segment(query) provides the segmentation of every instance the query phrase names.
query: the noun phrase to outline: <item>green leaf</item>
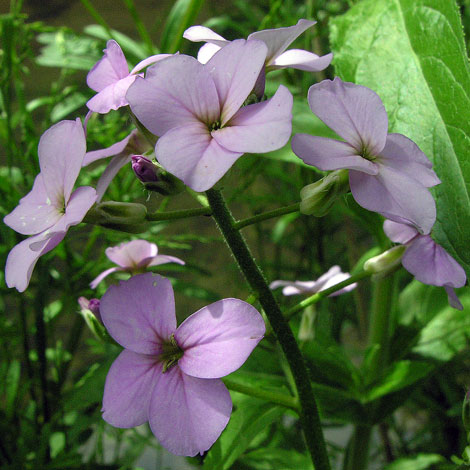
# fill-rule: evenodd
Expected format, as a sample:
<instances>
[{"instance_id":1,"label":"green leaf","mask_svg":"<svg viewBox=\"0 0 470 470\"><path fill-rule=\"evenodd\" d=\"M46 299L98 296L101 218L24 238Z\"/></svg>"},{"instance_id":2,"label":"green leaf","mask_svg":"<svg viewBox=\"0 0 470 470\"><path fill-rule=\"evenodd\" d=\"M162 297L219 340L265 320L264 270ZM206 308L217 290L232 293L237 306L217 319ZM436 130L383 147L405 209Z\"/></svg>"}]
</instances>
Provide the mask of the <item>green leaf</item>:
<instances>
[{"instance_id":1,"label":"green leaf","mask_svg":"<svg viewBox=\"0 0 470 470\"><path fill-rule=\"evenodd\" d=\"M6 398L5 403L5 412L8 419L9 419L13 416L15 409L15 404L19 387L20 382L21 370L21 366L19 361L13 360L10 365L6 376L5 385Z\"/></svg>"},{"instance_id":2,"label":"green leaf","mask_svg":"<svg viewBox=\"0 0 470 470\"><path fill-rule=\"evenodd\" d=\"M470 235L470 159L468 155L470 140L470 72L457 5L450 0L363 0L350 9L346 14L331 21L331 44L335 55L334 64L338 75L345 80L368 86L379 94L387 110L389 119L389 131L401 133L414 140L432 161L435 170L442 182L433 192L437 201L437 221L433 230L433 236L463 267L470 275L470 251L467 246Z\"/></svg>"},{"instance_id":3,"label":"green leaf","mask_svg":"<svg viewBox=\"0 0 470 470\"><path fill-rule=\"evenodd\" d=\"M302 454L294 450L289 450L278 448L261 448L248 453L239 460L249 468L255 470L270 470L274 469L293 470L313 470L312 462L306 454Z\"/></svg>"},{"instance_id":4,"label":"green leaf","mask_svg":"<svg viewBox=\"0 0 470 470\"><path fill-rule=\"evenodd\" d=\"M425 470L430 469L432 465L439 463L447 462L442 456L435 454L418 454L417 456L410 458L405 458L399 459L388 465L383 470Z\"/></svg>"}]
</instances>

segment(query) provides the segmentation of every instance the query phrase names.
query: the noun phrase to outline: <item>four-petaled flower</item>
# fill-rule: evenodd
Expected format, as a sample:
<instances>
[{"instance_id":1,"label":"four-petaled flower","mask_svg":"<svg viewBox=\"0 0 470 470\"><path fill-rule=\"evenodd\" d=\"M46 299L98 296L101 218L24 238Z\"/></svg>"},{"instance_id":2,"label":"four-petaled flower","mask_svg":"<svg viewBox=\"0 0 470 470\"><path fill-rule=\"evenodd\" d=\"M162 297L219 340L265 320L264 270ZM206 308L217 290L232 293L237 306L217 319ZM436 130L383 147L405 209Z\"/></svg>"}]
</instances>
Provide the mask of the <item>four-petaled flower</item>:
<instances>
[{"instance_id":1,"label":"four-petaled flower","mask_svg":"<svg viewBox=\"0 0 470 470\"><path fill-rule=\"evenodd\" d=\"M132 274L141 273L150 267L168 263L175 263L183 265L186 263L177 257L158 254L158 248L156 244L143 240L134 240L129 242L125 242L113 247L108 247L105 251L107 257L118 266L106 270L102 273L90 283L90 288L96 288L101 281L110 274L114 272L124 271Z\"/></svg>"},{"instance_id":2,"label":"four-petaled flower","mask_svg":"<svg viewBox=\"0 0 470 470\"><path fill-rule=\"evenodd\" d=\"M134 277L115 286L111 286L101 300L100 310L103 321L110 335L125 348L112 365L106 379L103 401L103 418L114 427L128 428L140 425L148 421L152 431L163 446L174 454L192 456L205 451L211 447L229 421L232 407L230 395L220 378L236 370L243 364L265 333L265 324L257 310L249 304L237 299L224 299L202 308L176 327L174 296L170 281L161 277L146 273Z\"/></svg>"},{"instance_id":3,"label":"four-petaled flower","mask_svg":"<svg viewBox=\"0 0 470 470\"><path fill-rule=\"evenodd\" d=\"M412 224L420 233L429 234L436 218L436 209L434 200L427 188L441 183L432 169L432 164L414 142L400 134L388 134L388 120L386 111L378 95L368 88L335 78L333 81L325 80L309 88L308 99L311 111L347 142L297 133L292 140L292 149L304 162L323 170L349 169L350 188L353 196L359 205L369 210L377 212L396 222Z\"/></svg>"},{"instance_id":4,"label":"four-petaled flower","mask_svg":"<svg viewBox=\"0 0 470 470\"><path fill-rule=\"evenodd\" d=\"M292 107L293 98L287 88L281 85L274 96L267 101L243 106L253 87L264 64L267 48L263 42L254 40L236 40L217 52L205 66L190 56L179 55L161 61L148 69L145 78L138 78L130 88L126 96L135 115L151 132L160 137L155 148L156 158L165 169L182 180L195 191L204 191L212 187L244 152L262 153L279 149L287 143L291 133Z\"/></svg>"},{"instance_id":5,"label":"four-petaled flower","mask_svg":"<svg viewBox=\"0 0 470 470\"><path fill-rule=\"evenodd\" d=\"M350 278L350 274L342 272L339 266L335 265L329 269L326 273L321 276L316 280L310 281L289 281L277 280L272 282L269 287L274 290L279 287L283 287L282 293L286 296L302 294L313 294L327 289ZM352 290L357 286L357 282L350 285L329 295L329 297L340 295Z\"/></svg>"},{"instance_id":6,"label":"four-petaled flower","mask_svg":"<svg viewBox=\"0 0 470 470\"><path fill-rule=\"evenodd\" d=\"M388 220L384 221L384 230L386 234L393 242L408 246L402 258L402 265L409 272L419 281L425 284L444 287L448 296L449 304L454 308L461 310L464 309L462 305L454 291L454 288L464 287L466 280L466 276L465 272L459 263L428 235L420 235L415 228L405 224L401 224Z\"/></svg>"},{"instance_id":7,"label":"four-petaled flower","mask_svg":"<svg viewBox=\"0 0 470 470\"><path fill-rule=\"evenodd\" d=\"M62 241L69 227L80 223L97 198L95 189L87 186L78 188L72 192L86 152L86 145L84 129L78 118L76 121L62 121L48 129L41 137L38 149L40 171L35 180L32 190L20 200L19 205L4 218L4 223L23 235L34 235L15 246L8 255L5 271L5 276L8 287L14 287L22 293L28 286L35 265L39 257L53 249Z\"/></svg>"}]
</instances>

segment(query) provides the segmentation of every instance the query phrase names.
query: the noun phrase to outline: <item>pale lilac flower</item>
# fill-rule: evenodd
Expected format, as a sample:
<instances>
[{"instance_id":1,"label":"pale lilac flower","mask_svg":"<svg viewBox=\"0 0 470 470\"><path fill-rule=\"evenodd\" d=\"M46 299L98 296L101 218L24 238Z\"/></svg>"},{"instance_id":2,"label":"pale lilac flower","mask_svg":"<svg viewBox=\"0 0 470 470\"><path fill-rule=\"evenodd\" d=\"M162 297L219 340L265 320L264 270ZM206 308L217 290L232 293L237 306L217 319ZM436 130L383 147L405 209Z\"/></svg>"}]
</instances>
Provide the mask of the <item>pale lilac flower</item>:
<instances>
[{"instance_id":1,"label":"pale lilac flower","mask_svg":"<svg viewBox=\"0 0 470 470\"><path fill-rule=\"evenodd\" d=\"M252 40L236 40L217 52L207 64L203 65L193 58L185 55L173 56L158 63L148 69L145 78L137 78L126 95L132 110L139 120L154 134L160 137L155 148L156 158L165 169L182 180L195 191L204 191L212 187L244 152L261 153L276 150L286 144L291 134L292 104L293 98L287 88L281 85L274 96L270 100L242 107L251 91L264 64L267 48L263 42Z\"/></svg>"},{"instance_id":2,"label":"pale lilac flower","mask_svg":"<svg viewBox=\"0 0 470 470\"><path fill-rule=\"evenodd\" d=\"M92 289L96 288L100 282L110 274L114 272L124 271L132 274L141 273L150 267L168 263L176 263L182 265L186 263L177 257L158 254L158 248L156 244L143 240L134 240L129 242L125 242L113 247L108 247L105 251L106 256L118 266L106 270L102 273L89 284Z\"/></svg>"},{"instance_id":3,"label":"pale lilac flower","mask_svg":"<svg viewBox=\"0 0 470 470\"><path fill-rule=\"evenodd\" d=\"M170 281L162 277L146 273L121 282L116 286L111 286L101 300L100 310L104 323L111 337L125 348L111 366L106 379L103 401L103 418L114 427L128 428L140 425L148 421L152 431L163 446L176 455L194 456L210 448L228 423L232 407L230 395L220 378L236 370L243 364L265 333L265 324L257 310L249 304L237 299L224 299L202 308L176 327L174 296Z\"/></svg>"},{"instance_id":4,"label":"pale lilac flower","mask_svg":"<svg viewBox=\"0 0 470 470\"><path fill-rule=\"evenodd\" d=\"M69 227L80 223L97 198L95 189L87 186L78 188L72 192L74 185L79 173L86 150L85 134L81 123L79 119L75 121L62 121L49 128L41 137L38 149L40 172L36 178L31 192L21 199L19 205L4 218L4 223L23 235L34 235L15 246L8 255L5 271L6 284L22 292L27 288L35 265L40 256L50 251L62 241Z\"/></svg>"},{"instance_id":5,"label":"pale lilac flower","mask_svg":"<svg viewBox=\"0 0 470 470\"><path fill-rule=\"evenodd\" d=\"M347 142L301 134L295 135L292 140L292 149L304 162L323 170L349 169L349 179L351 192L358 204L367 209L381 214L385 217L400 223L412 224L423 234L429 233L436 219L436 209L434 200L427 188L441 183L432 169L432 164L414 142L400 134L388 134L388 118L384 107L378 95L368 88L335 78L333 81L325 80L309 88L308 99L311 111Z\"/></svg>"},{"instance_id":6,"label":"pale lilac flower","mask_svg":"<svg viewBox=\"0 0 470 470\"><path fill-rule=\"evenodd\" d=\"M149 65L167 57L171 54L160 54L152 56L140 62L129 73L129 68L125 57L119 44L113 40L108 40L106 49L103 50L104 55L93 67L87 75L87 83L89 87L98 93L86 103L91 111L104 114L108 113L111 109L115 110L128 104L125 96L129 87L137 77L137 73Z\"/></svg>"},{"instance_id":7,"label":"pale lilac flower","mask_svg":"<svg viewBox=\"0 0 470 470\"><path fill-rule=\"evenodd\" d=\"M314 294L328 289L333 286L350 278L351 277L349 273L343 273L338 265L332 267L324 274L316 280L312 281L287 281L277 280L272 282L269 287L274 290L279 287L283 287L282 293L286 296L302 294ZM354 283L346 287L329 295L331 297L346 293L357 287L357 283Z\"/></svg>"},{"instance_id":8,"label":"pale lilac flower","mask_svg":"<svg viewBox=\"0 0 470 470\"><path fill-rule=\"evenodd\" d=\"M408 245L402 259L402 265L409 272L419 281L425 284L444 287L448 296L449 304L454 308L462 310L463 307L453 289L463 287L466 282L466 275L463 269L454 258L450 255L428 235L420 235L416 229L405 224L401 224L388 220L384 221L384 230L386 234L393 242Z\"/></svg>"},{"instance_id":9,"label":"pale lilac flower","mask_svg":"<svg viewBox=\"0 0 470 470\"><path fill-rule=\"evenodd\" d=\"M297 24L289 27L263 30L250 34L247 39L250 40L261 40L267 45L268 49L265 61L266 71L280 69L289 67L311 72L315 72L323 70L329 65L332 59L332 54L330 53L320 57L314 53L299 49L293 49L286 51L287 47L305 31L309 28L316 24L317 22L300 19ZM201 26L192 26L184 32L183 37L193 42L207 42L198 52L198 61L205 64L210 60L215 53L230 42L207 27Z\"/></svg>"},{"instance_id":10,"label":"pale lilac flower","mask_svg":"<svg viewBox=\"0 0 470 470\"><path fill-rule=\"evenodd\" d=\"M141 155L134 155L131 157L132 163L132 168L136 176L140 181L144 183L149 182L154 182L158 181L157 172L157 167L153 164L151 160Z\"/></svg>"}]
</instances>

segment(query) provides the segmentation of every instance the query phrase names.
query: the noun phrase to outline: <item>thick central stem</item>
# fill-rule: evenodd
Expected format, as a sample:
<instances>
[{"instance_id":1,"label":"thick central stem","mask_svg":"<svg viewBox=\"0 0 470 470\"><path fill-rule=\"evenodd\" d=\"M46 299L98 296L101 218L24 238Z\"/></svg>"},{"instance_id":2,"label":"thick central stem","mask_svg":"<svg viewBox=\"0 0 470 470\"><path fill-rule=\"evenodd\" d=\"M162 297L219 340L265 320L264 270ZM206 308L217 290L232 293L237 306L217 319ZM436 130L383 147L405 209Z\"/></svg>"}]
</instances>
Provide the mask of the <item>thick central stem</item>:
<instances>
[{"instance_id":1,"label":"thick central stem","mask_svg":"<svg viewBox=\"0 0 470 470\"><path fill-rule=\"evenodd\" d=\"M217 223L239 266L252 290L257 293L260 302L268 318L274 333L282 348L293 375L297 389L300 406L300 418L307 445L316 470L330 470L329 462L317 407L310 382L308 372L295 338L261 272L249 250L248 246L240 233L235 226L235 221L220 192L214 189L209 189L206 194L212 210L212 214Z\"/></svg>"}]
</instances>

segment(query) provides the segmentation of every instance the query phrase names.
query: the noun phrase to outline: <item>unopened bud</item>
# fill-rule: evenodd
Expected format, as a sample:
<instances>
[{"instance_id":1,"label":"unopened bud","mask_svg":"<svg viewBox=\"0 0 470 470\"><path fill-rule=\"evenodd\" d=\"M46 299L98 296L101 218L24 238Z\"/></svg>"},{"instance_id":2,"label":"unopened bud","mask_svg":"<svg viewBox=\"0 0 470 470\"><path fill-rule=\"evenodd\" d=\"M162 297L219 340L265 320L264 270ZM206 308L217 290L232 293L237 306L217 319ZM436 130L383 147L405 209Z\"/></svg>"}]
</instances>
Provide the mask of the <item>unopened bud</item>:
<instances>
[{"instance_id":1,"label":"unopened bud","mask_svg":"<svg viewBox=\"0 0 470 470\"><path fill-rule=\"evenodd\" d=\"M313 215L317 217L321 217L327 214L337 199L349 190L348 170L337 170L328 174L318 181L304 187L300 192L301 201L300 206L300 212L307 215Z\"/></svg>"},{"instance_id":2,"label":"unopened bud","mask_svg":"<svg viewBox=\"0 0 470 470\"><path fill-rule=\"evenodd\" d=\"M91 299L89 300L84 297L80 297L78 300L80 307L80 313L84 319L88 327L95 336L101 341L114 343L114 340L110 337L105 328L102 322L101 317L99 311L99 307L100 301L97 299Z\"/></svg>"},{"instance_id":3,"label":"unopened bud","mask_svg":"<svg viewBox=\"0 0 470 470\"><path fill-rule=\"evenodd\" d=\"M298 337L300 341L306 341L314 339L314 323L316 315L315 307L313 305L309 306L303 311L300 323Z\"/></svg>"},{"instance_id":4,"label":"unopened bud","mask_svg":"<svg viewBox=\"0 0 470 470\"><path fill-rule=\"evenodd\" d=\"M377 256L373 257L369 259L365 262L363 267L364 271L374 274L379 274L384 276L389 274L399 267L401 260L403 255L407 247L404 245L398 245L388 250Z\"/></svg>"},{"instance_id":5,"label":"unopened bud","mask_svg":"<svg viewBox=\"0 0 470 470\"><path fill-rule=\"evenodd\" d=\"M162 169L158 171L157 180L153 182L145 182L144 185L147 190L157 192L165 196L178 194L185 190L185 186L183 182L171 174Z\"/></svg>"},{"instance_id":6,"label":"unopened bud","mask_svg":"<svg viewBox=\"0 0 470 470\"><path fill-rule=\"evenodd\" d=\"M106 201L98 204L91 209L87 214L84 220L86 223L98 224L104 227L131 233L140 233L146 230L147 226L146 220L147 210L144 205L136 203L129 203L113 201Z\"/></svg>"},{"instance_id":7,"label":"unopened bud","mask_svg":"<svg viewBox=\"0 0 470 470\"><path fill-rule=\"evenodd\" d=\"M134 155L131 157L132 163L131 161L132 168L135 174L140 181L144 183L150 182L154 182L158 181L157 172L157 166L152 163L152 161L145 157L140 155Z\"/></svg>"}]
</instances>

